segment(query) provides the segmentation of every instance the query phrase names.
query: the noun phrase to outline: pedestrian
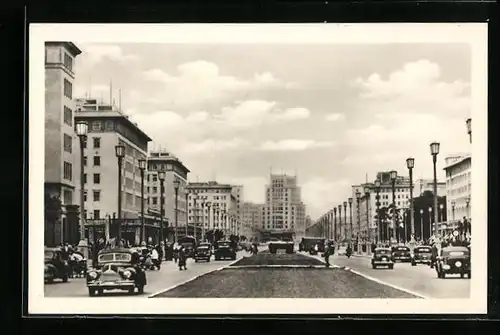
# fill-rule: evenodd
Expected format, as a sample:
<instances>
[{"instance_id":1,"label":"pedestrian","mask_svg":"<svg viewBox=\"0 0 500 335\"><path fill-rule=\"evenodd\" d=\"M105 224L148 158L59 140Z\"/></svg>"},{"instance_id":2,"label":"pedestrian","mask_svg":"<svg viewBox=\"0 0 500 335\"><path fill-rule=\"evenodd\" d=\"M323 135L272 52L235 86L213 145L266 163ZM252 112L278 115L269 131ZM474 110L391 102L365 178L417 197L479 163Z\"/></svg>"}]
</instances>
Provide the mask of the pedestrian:
<instances>
[{"instance_id":1,"label":"pedestrian","mask_svg":"<svg viewBox=\"0 0 500 335\"><path fill-rule=\"evenodd\" d=\"M161 245L159 245L155 248L157 249L159 262L161 264L163 260L163 249Z\"/></svg>"},{"instance_id":2,"label":"pedestrian","mask_svg":"<svg viewBox=\"0 0 500 335\"><path fill-rule=\"evenodd\" d=\"M184 270L182 269L187 270L186 263L187 259L185 249L183 246L180 246L178 252L178 262L179 270L181 271Z\"/></svg>"},{"instance_id":3,"label":"pedestrian","mask_svg":"<svg viewBox=\"0 0 500 335\"><path fill-rule=\"evenodd\" d=\"M176 263L178 262L179 252L180 247L179 246L176 241L173 246L173 254L174 262Z\"/></svg>"},{"instance_id":4,"label":"pedestrian","mask_svg":"<svg viewBox=\"0 0 500 335\"><path fill-rule=\"evenodd\" d=\"M330 249L327 243L328 242L325 242L325 246L324 249L325 247L324 253L325 263L326 267L330 267L329 256L330 258Z\"/></svg>"},{"instance_id":5,"label":"pedestrian","mask_svg":"<svg viewBox=\"0 0 500 335\"><path fill-rule=\"evenodd\" d=\"M159 271L160 269L160 265L159 254L155 247L154 249L152 246L151 251L151 260L153 264L153 267L156 267Z\"/></svg>"}]
</instances>

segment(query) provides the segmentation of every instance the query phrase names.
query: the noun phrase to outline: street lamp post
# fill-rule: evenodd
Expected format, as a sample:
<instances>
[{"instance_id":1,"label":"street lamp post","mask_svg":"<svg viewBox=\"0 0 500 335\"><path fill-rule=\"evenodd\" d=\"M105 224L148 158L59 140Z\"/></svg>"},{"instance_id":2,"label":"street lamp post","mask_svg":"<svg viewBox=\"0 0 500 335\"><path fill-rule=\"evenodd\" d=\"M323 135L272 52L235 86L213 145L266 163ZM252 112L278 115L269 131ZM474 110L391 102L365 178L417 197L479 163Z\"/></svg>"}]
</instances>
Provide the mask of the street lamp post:
<instances>
[{"instance_id":1,"label":"street lamp post","mask_svg":"<svg viewBox=\"0 0 500 335\"><path fill-rule=\"evenodd\" d=\"M465 199L466 205L466 213L467 219L470 219L469 206L470 208L470 197L468 197Z\"/></svg>"},{"instance_id":2,"label":"street lamp post","mask_svg":"<svg viewBox=\"0 0 500 335\"><path fill-rule=\"evenodd\" d=\"M345 226L344 231L345 239L347 239L347 232L346 234L347 228L347 214L346 216L347 208L347 202L345 201L343 202L344 212L344 224Z\"/></svg>"},{"instance_id":3,"label":"street lamp post","mask_svg":"<svg viewBox=\"0 0 500 335\"><path fill-rule=\"evenodd\" d=\"M164 196L165 190L164 186L165 176L165 172L161 170L158 174L158 178L160 182L160 242L164 242L163 233L163 226L164 206ZM178 239L174 238L174 243L176 243Z\"/></svg>"},{"instance_id":4,"label":"street lamp post","mask_svg":"<svg viewBox=\"0 0 500 335\"><path fill-rule=\"evenodd\" d=\"M414 219L414 214L413 193L413 178L414 158L409 157L406 161L408 170L409 170L410 191L410 222L412 241L413 239L415 234Z\"/></svg>"},{"instance_id":5,"label":"street lamp post","mask_svg":"<svg viewBox=\"0 0 500 335\"><path fill-rule=\"evenodd\" d=\"M471 134L472 133L471 128L471 118L468 118L466 121L467 132L469 136L470 143L472 143L472 139Z\"/></svg>"},{"instance_id":6,"label":"street lamp post","mask_svg":"<svg viewBox=\"0 0 500 335\"><path fill-rule=\"evenodd\" d=\"M334 239L337 243L338 236L337 235L337 207L335 207L333 208L334 216Z\"/></svg>"},{"instance_id":7,"label":"street lamp post","mask_svg":"<svg viewBox=\"0 0 500 335\"><path fill-rule=\"evenodd\" d=\"M339 231L340 239L343 243L343 236L342 232L343 234L342 223L341 217L342 209L342 205L338 205L339 221Z\"/></svg>"},{"instance_id":8,"label":"street lamp post","mask_svg":"<svg viewBox=\"0 0 500 335\"><path fill-rule=\"evenodd\" d=\"M396 212L396 208L395 185L397 177L397 171L392 171L390 172L390 176L392 184L391 183L392 189L392 197L393 213L392 217L393 225L393 229L396 236L397 243L399 243L399 231L398 227L396 223L396 216L397 218ZM389 236L389 242L390 240L392 236Z\"/></svg>"},{"instance_id":9,"label":"street lamp post","mask_svg":"<svg viewBox=\"0 0 500 335\"><path fill-rule=\"evenodd\" d=\"M201 199L200 207L201 209L201 241L204 241L205 239L205 227L204 223L205 217L205 212L204 207L205 209L205 203L204 199Z\"/></svg>"},{"instance_id":10,"label":"street lamp post","mask_svg":"<svg viewBox=\"0 0 500 335\"><path fill-rule=\"evenodd\" d=\"M206 201L208 202L205 202L205 207L206 205L208 212L207 210L208 218L208 228L210 232L211 222L211 209L212 203L210 201ZM213 223L213 220L212 221Z\"/></svg>"},{"instance_id":11,"label":"street lamp post","mask_svg":"<svg viewBox=\"0 0 500 335\"><path fill-rule=\"evenodd\" d=\"M352 245L353 234L353 230L352 213L352 208L353 198L348 198L349 207L350 213L350 239Z\"/></svg>"},{"instance_id":12,"label":"street lamp post","mask_svg":"<svg viewBox=\"0 0 500 335\"><path fill-rule=\"evenodd\" d=\"M440 144L438 142L434 142L430 144L431 154L433 158L433 171L434 179L433 183L434 201L434 219L435 225L437 224L438 220L438 205L437 184L437 172L436 170L437 156L439 153ZM436 227L434 227L432 231L434 235Z\"/></svg>"},{"instance_id":13,"label":"street lamp post","mask_svg":"<svg viewBox=\"0 0 500 335\"><path fill-rule=\"evenodd\" d=\"M434 229L433 228L432 219L432 215L433 207L431 206L428 207L429 217L429 239L431 235L431 231L432 233Z\"/></svg>"},{"instance_id":14,"label":"street lamp post","mask_svg":"<svg viewBox=\"0 0 500 335\"><path fill-rule=\"evenodd\" d=\"M361 232L360 212L360 203L361 193L358 189L355 194L356 196L357 207L356 205L357 213L357 223L358 227L357 234L357 243L358 253L362 252L361 251L359 247L359 239Z\"/></svg>"},{"instance_id":15,"label":"street lamp post","mask_svg":"<svg viewBox=\"0 0 500 335\"><path fill-rule=\"evenodd\" d=\"M377 224L377 228L378 230L375 238L381 241L383 240L381 223L380 214L380 191L381 183L379 179L375 180L376 202L375 204L376 206Z\"/></svg>"},{"instance_id":16,"label":"street lamp post","mask_svg":"<svg viewBox=\"0 0 500 335\"><path fill-rule=\"evenodd\" d=\"M189 194L187 189L183 189L185 190L185 228L185 235L188 236L188 208ZM193 231L193 235L196 239L196 226L194 226Z\"/></svg>"},{"instance_id":17,"label":"street lamp post","mask_svg":"<svg viewBox=\"0 0 500 335\"><path fill-rule=\"evenodd\" d=\"M444 205L442 204L439 205L440 213L440 217L439 222L443 222L444 220Z\"/></svg>"},{"instance_id":18,"label":"street lamp post","mask_svg":"<svg viewBox=\"0 0 500 335\"><path fill-rule=\"evenodd\" d=\"M420 237L421 241L424 241L423 230L423 216L424 210L422 209L420 209Z\"/></svg>"},{"instance_id":19,"label":"street lamp post","mask_svg":"<svg viewBox=\"0 0 500 335\"><path fill-rule=\"evenodd\" d=\"M453 201L451 201L452 217L453 223L455 220L455 209L456 203L453 199Z\"/></svg>"},{"instance_id":20,"label":"street lamp post","mask_svg":"<svg viewBox=\"0 0 500 335\"><path fill-rule=\"evenodd\" d=\"M364 189L366 202L366 209L367 227L367 236L369 241L371 242L371 231L369 213L369 209L370 193L370 189L369 187L365 187Z\"/></svg>"},{"instance_id":21,"label":"street lamp post","mask_svg":"<svg viewBox=\"0 0 500 335\"><path fill-rule=\"evenodd\" d=\"M141 246L145 246L146 242L145 241L145 228L144 207L144 173L146 168L147 162L145 159L139 159L139 166L141 178L141 235L140 240L141 238L140 244Z\"/></svg>"},{"instance_id":22,"label":"street lamp post","mask_svg":"<svg viewBox=\"0 0 500 335\"><path fill-rule=\"evenodd\" d=\"M175 179L173 183L174 184L175 198L175 213L174 217L175 223L174 241L177 242L178 238L178 197L178 193L180 182L178 179Z\"/></svg>"},{"instance_id":23,"label":"street lamp post","mask_svg":"<svg viewBox=\"0 0 500 335\"><path fill-rule=\"evenodd\" d=\"M85 238L85 205L84 196L85 192L84 173L84 152L85 142L87 139L88 127L88 123L84 121L79 121L75 123L76 129L76 133L79 138L80 148L80 227L80 231L79 246L83 249L88 253L88 244ZM61 229L61 236L63 236L63 229Z\"/></svg>"},{"instance_id":24,"label":"street lamp post","mask_svg":"<svg viewBox=\"0 0 500 335\"><path fill-rule=\"evenodd\" d=\"M118 232L117 237L118 241L117 245L122 247L122 234L121 230L122 220L121 218L122 214L122 171L123 159L125 155L125 147L122 145L116 145L115 148L115 153L118 160L118 210L117 214L118 224Z\"/></svg>"}]
</instances>

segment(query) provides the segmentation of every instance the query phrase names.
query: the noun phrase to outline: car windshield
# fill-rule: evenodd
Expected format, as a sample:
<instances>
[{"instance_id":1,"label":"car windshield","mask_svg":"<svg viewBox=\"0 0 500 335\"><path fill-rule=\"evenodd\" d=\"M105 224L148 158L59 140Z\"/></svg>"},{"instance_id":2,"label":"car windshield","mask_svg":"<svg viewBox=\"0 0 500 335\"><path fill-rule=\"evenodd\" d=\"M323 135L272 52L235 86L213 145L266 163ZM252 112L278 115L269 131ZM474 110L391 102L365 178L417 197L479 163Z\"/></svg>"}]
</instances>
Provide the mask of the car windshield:
<instances>
[{"instance_id":1,"label":"car windshield","mask_svg":"<svg viewBox=\"0 0 500 335\"><path fill-rule=\"evenodd\" d=\"M463 256L468 255L468 251L464 250L443 250L443 256L459 257Z\"/></svg>"},{"instance_id":2,"label":"car windshield","mask_svg":"<svg viewBox=\"0 0 500 335\"><path fill-rule=\"evenodd\" d=\"M375 250L375 253L378 254L384 255L385 254L389 254L390 252L390 250L387 250L384 249L380 250Z\"/></svg>"},{"instance_id":3,"label":"car windshield","mask_svg":"<svg viewBox=\"0 0 500 335\"><path fill-rule=\"evenodd\" d=\"M406 247L397 247L396 250L399 251L407 251L410 249Z\"/></svg>"},{"instance_id":4,"label":"car windshield","mask_svg":"<svg viewBox=\"0 0 500 335\"><path fill-rule=\"evenodd\" d=\"M115 261L124 262L130 262L131 260L131 254L127 253L104 253L106 254L99 255L98 261L101 262L111 262Z\"/></svg>"},{"instance_id":5,"label":"car windshield","mask_svg":"<svg viewBox=\"0 0 500 335\"><path fill-rule=\"evenodd\" d=\"M433 252L431 250L431 248L426 247L424 248L417 248L413 251L416 253L429 253Z\"/></svg>"},{"instance_id":6,"label":"car windshield","mask_svg":"<svg viewBox=\"0 0 500 335\"><path fill-rule=\"evenodd\" d=\"M46 250L44 253L44 258L52 258L54 255L55 254L54 251L50 250Z\"/></svg>"},{"instance_id":7,"label":"car windshield","mask_svg":"<svg viewBox=\"0 0 500 335\"><path fill-rule=\"evenodd\" d=\"M229 242L219 242L218 245L218 247L227 247L229 246Z\"/></svg>"},{"instance_id":8,"label":"car windshield","mask_svg":"<svg viewBox=\"0 0 500 335\"><path fill-rule=\"evenodd\" d=\"M208 250L208 246L201 246L196 249L200 250Z\"/></svg>"}]
</instances>

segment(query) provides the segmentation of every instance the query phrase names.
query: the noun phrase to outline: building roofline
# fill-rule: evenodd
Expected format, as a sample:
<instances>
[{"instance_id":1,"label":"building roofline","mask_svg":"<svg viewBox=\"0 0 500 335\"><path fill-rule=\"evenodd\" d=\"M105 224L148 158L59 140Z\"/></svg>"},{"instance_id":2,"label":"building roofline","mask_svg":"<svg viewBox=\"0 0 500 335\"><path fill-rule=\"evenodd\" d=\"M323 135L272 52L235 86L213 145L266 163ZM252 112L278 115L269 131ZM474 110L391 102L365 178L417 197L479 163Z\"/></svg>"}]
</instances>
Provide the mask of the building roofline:
<instances>
[{"instance_id":1,"label":"building roofline","mask_svg":"<svg viewBox=\"0 0 500 335\"><path fill-rule=\"evenodd\" d=\"M129 126L130 126L149 142L153 140L143 131L125 115L119 112L115 111L106 112L94 111L77 111L75 115L75 119L77 118L84 119L86 118L90 119L95 118L95 119L102 118L106 118L119 120L123 120ZM84 115L88 113L92 115ZM110 115L105 115L109 113Z\"/></svg>"},{"instance_id":2,"label":"building roofline","mask_svg":"<svg viewBox=\"0 0 500 335\"><path fill-rule=\"evenodd\" d=\"M174 163L181 167L186 173L190 173L191 171L183 164L181 160L174 156L173 155L171 156L153 157L149 156L150 153L149 153L147 159L148 163L150 161L166 161Z\"/></svg>"},{"instance_id":3,"label":"building roofline","mask_svg":"<svg viewBox=\"0 0 500 335\"><path fill-rule=\"evenodd\" d=\"M62 45L66 47L72 54L74 57L77 56L82 53L82 50L77 47L73 42L63 41L48 41L44 43L46 44L44 45Z\"/></svg>"},{"instance_id":4,"label":"building roofline","mask_svg":"<svg viewBox=\"0 0 500 335\"><path fill-rule=\"evenodd\" d=\"M444 167L443 170L445 170L445 171L452 167L453 167L465 161L470 160L471 160L471 155L470 155L463 157Z\"/></svg>"}]
</instances>

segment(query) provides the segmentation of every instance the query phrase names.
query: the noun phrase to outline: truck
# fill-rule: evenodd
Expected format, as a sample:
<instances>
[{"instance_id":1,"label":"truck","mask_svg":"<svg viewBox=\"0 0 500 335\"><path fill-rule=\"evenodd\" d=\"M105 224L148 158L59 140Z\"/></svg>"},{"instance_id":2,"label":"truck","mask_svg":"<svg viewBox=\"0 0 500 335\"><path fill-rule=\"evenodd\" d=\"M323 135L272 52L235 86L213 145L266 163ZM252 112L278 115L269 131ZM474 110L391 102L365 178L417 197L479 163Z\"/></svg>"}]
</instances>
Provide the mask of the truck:
<instances>
[{"instance_id":1,"label":"truck","mask_svg":"<svg viewBox=\"0 0 500 335\"><path fill-rule=\"evenodd\" d=\"M269 251L270 253L274 254L279 250L285 250L287 254L292 254L294 251L294 242L292 238L288 238L284 237L280 239L273 239L268 243Z\"/></svg>"}]
</instances>

